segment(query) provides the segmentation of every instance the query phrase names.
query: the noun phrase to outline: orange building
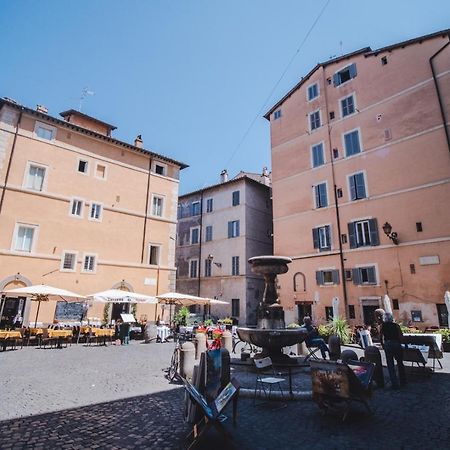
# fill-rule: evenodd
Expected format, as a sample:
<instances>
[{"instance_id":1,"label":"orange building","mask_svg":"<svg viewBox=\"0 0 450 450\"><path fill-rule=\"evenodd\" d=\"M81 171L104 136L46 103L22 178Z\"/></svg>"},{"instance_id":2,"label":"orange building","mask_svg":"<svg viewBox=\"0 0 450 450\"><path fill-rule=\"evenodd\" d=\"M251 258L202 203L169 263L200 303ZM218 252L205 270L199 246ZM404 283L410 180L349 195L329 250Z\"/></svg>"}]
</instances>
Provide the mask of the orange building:
<instances>
[{"instance_id":1,"label":"orange building","mask_svg":"<svg viewBox=\"0 0 450 450\"><path fill-rule=\"evenodd\" d=\"M447 325L447 313L444 302L444 291L450 289L450 58L449 29L375 50L365 48L317 65L265 115L271 127L274 232L274 253L293 257L289 273L280 277L280 298L290 320L301 320L305 314L312 314L315 321L320 322L332 317L332 297L340 298L340 315L345 315L353 324L372 323L374 309L383 305L382 298L386 293L392 299L394 317L421 327Z\"/></svg>"},{"instance_id":2,"label":"orange building","mask_svg":"<svg viewBox=\"0 0 450 450\"><path fill-rule=\"evenodd\" d=\"M84 295L112 288L118 288L152 295L173 289L175 285L175 266L174 262L178 195L179 173L187 165L145 149L141 137L137 137L133 145L114 139L111 135L115 127L75 110L64 111L59 119L48 115L46 109L40 106L35 110L23 106L10 99L1 99L0 107L0 290L42 283L74 291ZM36 304L23 298L6 298L3 302L2 325L8 324L17 313L22 314L25 324L34 319ZM126 305L115 305L105 311L103 305L95 303L87 314L92 317L115 319ZM40 306L39 321L52 322L55 317L55 301ZM136 317L154 319L154 305L137 305ZM65 308L58 308L57 316L66 317Z\"/></svg>"}]
</instances>

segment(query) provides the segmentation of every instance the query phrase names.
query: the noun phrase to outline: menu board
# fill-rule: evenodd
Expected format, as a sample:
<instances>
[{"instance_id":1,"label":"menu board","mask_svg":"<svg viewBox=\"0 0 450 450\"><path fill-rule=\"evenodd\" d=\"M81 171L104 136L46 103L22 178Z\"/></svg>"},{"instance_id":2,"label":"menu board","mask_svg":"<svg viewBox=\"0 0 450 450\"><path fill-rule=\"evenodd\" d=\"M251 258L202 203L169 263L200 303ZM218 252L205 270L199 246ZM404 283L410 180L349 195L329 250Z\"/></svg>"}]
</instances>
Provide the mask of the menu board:
<instances>
[{"instance_id":1,"label":"menu board","mask_svg":"<svg viewBox=\"0 0 450 450\"><path fill-rule=\"evenodd\" d=\"M80 320L83 314L83 302L68 303L68 302L61 301L57 303L55 314L55 319L60 320Z\"/></svg>"}]
</instances>

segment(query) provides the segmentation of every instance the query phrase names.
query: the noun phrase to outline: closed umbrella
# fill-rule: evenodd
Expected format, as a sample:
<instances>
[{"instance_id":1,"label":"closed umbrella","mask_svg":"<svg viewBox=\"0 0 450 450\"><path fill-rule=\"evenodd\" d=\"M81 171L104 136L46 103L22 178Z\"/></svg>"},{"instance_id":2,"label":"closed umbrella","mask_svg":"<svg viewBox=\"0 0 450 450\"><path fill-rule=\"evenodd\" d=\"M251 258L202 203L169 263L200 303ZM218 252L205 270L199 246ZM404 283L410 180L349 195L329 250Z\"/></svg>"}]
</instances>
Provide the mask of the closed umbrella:
<instances>
[{"instance_id":1,"label":"closed umbrella","mask_svg":"<svg viewBox=\"0 0 450 450\"><path fill-rule=\"evenodd\" d=\"M384 308L385 312L392 315L393 314L391 302L390 297L386 294L383 299Z\"/></svg>"},{"instance_id":2,"label":"closed umbrella","mask_svg":"<svg viewBox=\"0 0 450 450\"><path fill-rule=\"evenodd\" d=\"M446 291L444 296L444 300L447 308L448 316L448 326L450 329L450 292L448 291Z\"/></svg>"},{"instance_id":3,"label":"closed umbrella","mask_svg":"<svg viewBox=\"0 0 450 450\"><path fill-rule=\"evenodd\" d=\"M340 301L338 297L333 297L332 301L333 315L333 319L337 319L339 316L339 303Z\"/></svg>"}]
</instances>

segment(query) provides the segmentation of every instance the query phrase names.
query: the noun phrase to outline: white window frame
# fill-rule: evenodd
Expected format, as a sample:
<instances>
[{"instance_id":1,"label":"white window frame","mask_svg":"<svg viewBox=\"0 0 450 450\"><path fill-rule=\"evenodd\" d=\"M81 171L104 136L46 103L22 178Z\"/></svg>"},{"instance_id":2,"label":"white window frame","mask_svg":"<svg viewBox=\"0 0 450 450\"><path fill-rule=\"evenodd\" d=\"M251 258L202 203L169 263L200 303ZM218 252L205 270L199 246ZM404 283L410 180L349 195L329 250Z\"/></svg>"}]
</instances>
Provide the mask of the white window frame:
<instances>
[{"instance_id":1,"label":"white window frame","mask_svg":"<svg viewBox=\"0 0 450 450\"><path fill-rule=\"evenodd\" d=\"M72 273L77 271L78 255L78 251L68 250L64 250L62 253L61 257L60 270L62 272L72 272ZM74 265L73 269L70 269L64 268L65 255L67 254L73 254L74 256Z\"/></svg>"},{"instance_id":2,"label":"white window frame","mask_svg":"<svg viewBox=\"0 0 450 450\"><path fill-rule=\"evenodd\" d=\"M331 251L333 249L332 242L332 225L330 224L325 224L316 227L314 227L318 229L318 248L319 250L328 249L328 247ZM329 245L321 246L321 241L320 230L323 229L323 230L327 227L329 227Z\"/></svg>"},{"instance_id":3,"label":"white window frame","mask_svg":"<svg viewBox=\"0 0 450 450\"><path fill-rule=\"evenodd\" d=\"M151 208L150 213L151 216L155 217L159 217L163 218L165 213L165 196L163 195L154 193L153 195L152 193L150 208ZM154 213L154 199L157 198L158 198L162 200L161 211L161 215L155 214Z\"/></svg>"},{"instance_id":4,"label":"white window frame","mask_svg":"<svg viewBox=\"0 0 450 450\"><path fill-rule=\"evenodd\" d=\"M151 265L155 266L159 266L161 262L161 253L162 245L158 243L149 243L148 246L148 264ZM150 261L151 255L151 247L155 247L158 249L157 252L157 262L156 264L152 264Z\"/></svg>"},{"instance_id":5,"label":"white window frame","mask_svg":"<svg viewBox=\"0 0 450 450\"><path fill-rule=\"evenodd\" d=\"M321 128L322 128L323 124L322 119L321 110L320 108L318 109L313 111L308 114L308 122L309 132L311 133L315 132ZM312 129L311 124L311 116L317 112L319 113L319 117L320 123L319 127Z\"/></svg>"},{"instance_id":6,"label":"white window frame","mask_svg":"<svg viewBox=\"0 0 450 450\"><path fill-rule=\"evenodd\" d=\"M356 242L358 247L364 247L369 246L371 245L370 236L370 227L369 220L371 219L360 219L362 220L357 220L351 221L355 224L355 228ZM367 223L368 225L369 235L368 242L360 242L359 237L358 229L357 227L357 223ZM364 238L364 234L363 232L363 236Z\"/></svg>"},{"instance_id":7,"label":"white window frame","mask_svg":"<svg viewBox=\"0 0 450 450\"><path fill-rule=\"evenodd\" d=\"M88 159L79 157L77 159L77 164L76 169L77 173L81 174L85 176L89 176L90 167L90 163ZM81 172L79 169L79 165L81 161L86 162L87 164L87 168L86 172Z\"/></svg>"},{"instance_id":8,"label":"white window frame","mask_svg":"<svg viewBox=\"0 0 450 450\"><path fill-rule=\"evenodd\" d=\"M350 117L356 114L357 112L357 110L356 93L354 92L347 94L340 98L339 101L339 106L341 119L346 119L344 118ZM348 98L349 97L353 97L354 108L354 112L345 116L344 116L343 112L342 101Z\"/></svg>"},{"instance_id":9,"label":"white window frame","mask_svg":"<svg viewBox=\"0 0 450 450\"><path fill-rule=\"evenodd\" d=\"M24 177L22 187L27 190L29 191L38 192L43 192L47 191L48 171L48 166L47 166L43 164L32 161L27 161ZM31 166L44 169L45 172L41 190L33 189L34 188L28 186L28 181L29 173Z\"/></svg>"},{"instance_id":10,"label":"white window frame","mask_svg":"<svg viewBox=\"0 0 450 450\"><path fill-rule=\"evenodd\" d=\"M349 63L347 64L341 67L341 68L335 71L332 78L333 79L335 74L336 74L345 70L345 69L350 67L353 63ZM336 86L333 87L338 88L339 88L344 85L345 85L354 79L355 78L350 78L350 79Z\"/></svg>"},{"instance_id":11,"label":"white window frame","mask_svg":"<svg viewBox=\"0 0 450 450\"><path fill-rule=\"evenodd\" d=\"M196 215L201 215L202 212L201 207L201 203L198 199L197 201L193 201L191 204L191 217L198 216ZM194 214L194 205L198 205L197 204L199 205L199 214Z\"/></svg>"},{"instance_id":12,"label":"white window frame","mask_svg":"<svg viewBox=\"0 0 450 450\"><path fill-rule=\"evenodd\" d=\"M231 229L232 227L232 232L230 237L228 238L235 238L240 237L240 219L235 220L230 221L232 224ZM237 233L238 229L238 222L239 224L239 234Z\"/></svg>"},{"instance_id":13,"label":"white window frame","mask_svg":"<svg viewBox=\"0 0 450 450\"><path fill-rule=\"evenodd\" d=\"M348 201L350 202L354 202L367 199L369 198L367 175L366 170L359 170L357 171L347 175L347 181L348 197ZM352 200L351 195L351 193L350 178L359 173L362 173L364 177L365 192L366 196L365 198Z\"/></svg>"},{"instance_id":14,"label":"white window frame","mask_svg":"<svg viewBox=\"0 0 450 450\"><path fill-rule=\"evenodd\" d=\"M308 103L309 103L320 97L320 86L319 82L315 82L310 84L309 84L306 89L306 99ZM317 96L314 97L310 99L309 96L309 88L314 86L315 84L317 87Z\"/></svg>"},{"instance_id":15,"label":"white window frame","mask_svg":"<svg viewBox=\"0 0 450 450\"><path fill-rule=\"evenodd\" d=\"M38 140L42 141L43 142L51 142L55 141L56 137L57 128L46 123L38 121L35 122L34 133L34 137ZM39 128L43 128L52 133L52 135L51 139L48 139L40 137L37 132Z\"/></svg>"},{"instance_id":16,"label":"white window frame","mask_svg":"<svg viewBox=\"0 0 450 450\"><path fill-rule=\"evenodd\" d=\"M199 259L197 258L191 258L193 259L189 259L188 276L189 278L194 279L198 278L200 268L199 267ZM197 268L195 276L191 276L191 265L195 260L197 264Z\"/></svg>"},{"instance_id":17,"label":"white window frame","mask_svg":"<svg viewBox=\"0 0 450 450\"><path fill-rule=\"evenodd\" d=\"M330 206L330 202L328 184L327 180L326 180L323 181L317 182L317 183L313 185L312 191L314 206L315 204L315 209L322 209L327 208ZM322 185L320 184L325 184L326 186L327 206L318 206L316 200L316 194L315 190L317 186Z\"/></svg>"},{"instance_id":18,"label":"white window frame","mask_svg":"<svg viewBox=\"0 0 450 450\"><path fill-rule=\"evenodd\" d=\"M213 269L212 259L206 257L204 267L203 266L204 271L204 276L205 278L209 278L212 277L212 273ZM208 266L209 272L207 269Z\"/></svg>"},{"instance_id":19,"label":"white window frame","mask_svg":"<svg viewBox=\"0 0 450 450\"><path fill-rule=\"evenodd\" d=\"M315 143L310 146L310 150L311 168L314 169L318 169L326 165L327 161L326 156L325 145L325 141L322 140L322 141ZM324 162L323 164L318 166L314 166L313 148L319 145L322 145L323 155Z\"/></svg>"},{"instance_id":20,"label":"white window frame","mask_svg":"<svg viewBox=\"0 0 450 450\"><path fill-rule=\"evenodd\" d=\"M196 227L190 227L190 237L189 241L190 245L198 245L200 242L200 227L198 226L194 226ZM193 243L193 234L194 230L197 230L198 232L198 241L197 243Z\"/></svg>"},{"instance_id":21,"label":"white window frame","mask_svg":"<svg viewBox=\"0 0 450 450\"><path fill-rule=\"evenodd\" d=\"M84 215L84 212L85 200L80 198L73 197L70 202L69 207L69 216L73 218L82 219L83 219ZM81 208L80 215L73 214L72 212L73 208L73 205L75 201L81 202Z\"/></svg>"},{"instance_id":22,"label":"white window frame","mask_svg":"<svg viewBox=\"0 0 450 450\"><path fill-rule=\"evenodd\" d=\"M153 164L153 168L152 170L154 174L160 176L167 177L168 169L168 165L159 161L154 161ZM163 167L163 174L158 174L156 171L156 167L157 165Z\"/></svg>"},{"instance_id":23,"label":"white window frame","mask_svg":"<svg viewBox=\"0 0 450 450\"><path fill-rule=\"evenodd\" d=\"M374 267L375 269L376 284L368 283L362 283L355 286L364 286L362 287L369 286L380 286L380 279L378 263L365 263L363 264L357 264L353 267L356 269L366 268L369 267Z\"/></svg>"},{"instance_id":24,"label":"white window frame","mask_svg":"<svg viewBox=\"0 0 450 450\"><path fill-rule=\"evenodd\" d=\"M11 247L11 251L22 254L34 254L36 248L39 232L39 225L26 223L22 222L15 222L14 232L12 238ZM33 229L33 236L30 250L22 250L16 249L17 245L18 236L18 232L20 227L31 228Z\"/></svg>"},{"instance_id":25,"label":"white window frame","mask_svg":"<svg viewBox=\"0 0 450 450\"><path fill-rule=\"evenodd\" d=\"M281 108L280 108L275 111L274 110L273 116L273 120L279 120L282 116L282 112Z\"/></svg>"},{"instance_id":26,"label":"white window frame","mask_svg":"<svg viewBox=\"0 0 450 450\"><path fill-rule=\"evenodd\" d=\"M95 178L99 180L105 181L107 180L108 172L108 167L105 163L101 163L97 162L95 163L94 178ZM101 166L105 168L104 175L104 177L97 176L98 166Z\"/></svg>"},{"instance_id":27,"label":"white window frame","mask_svg":"<svg viewBox=\"0 0 450 450\"><path fill-rule=\"evenodd\" d=\"M87 274L95 274L97 270L98 260L98 255L94 253L83 253L82 263L81 272ZM92 271L88 270L85 269L85 263L86 257L93 257L94 259L94 267Z\"/></svg>"},{"instance_id":28,"label":"white window frame","mask_svg":"<svg viewBox=\"0 0 450 450\"><path fill-rule=\"evenodd\" d=\"M362 145L361 128L359 127L346 131L342 133L341 138L342 143L343 155L344 158L348 158L357 157L357 156L362 154L364 150ZM361 152L348 156L347 155L345 143L345 136L348 134L355 132L356 131L358 131L358 135L360 151Z\"/></svg>"},{"instance_id":29,"label":"white window frame","mask_svg":"<svg viewBox=\"0 0 450 450\"><path fill-rule=\"evenodd\" d=\"M91 201L89 204L89 209L88 220L96 222L101 222L103 217L103 203L98 202L94 201ZM92 211L93 205L96 205L100 207L100 211L99 218L92 217Z\"/></svg>"}]
</instances>

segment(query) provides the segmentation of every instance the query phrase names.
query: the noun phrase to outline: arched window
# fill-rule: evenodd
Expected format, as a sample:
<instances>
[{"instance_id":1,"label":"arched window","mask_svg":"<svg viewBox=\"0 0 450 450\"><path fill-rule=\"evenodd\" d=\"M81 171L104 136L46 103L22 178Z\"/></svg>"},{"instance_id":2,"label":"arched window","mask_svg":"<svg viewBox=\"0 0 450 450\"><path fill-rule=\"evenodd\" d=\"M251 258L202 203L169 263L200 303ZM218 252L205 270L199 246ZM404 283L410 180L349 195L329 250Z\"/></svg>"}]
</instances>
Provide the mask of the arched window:
<instances>
[{"instance_id":1,"label":"arched window","mask_svg":"<svg viewBox=\"0 0 450 450\"><path fill-rule=\"evenodd\" d=\"M301 291L306 292L306 279L305 275L301 272L298 272L294 274L293 281L294 292L298 292Z\"/></svg>"}]
</instances>

